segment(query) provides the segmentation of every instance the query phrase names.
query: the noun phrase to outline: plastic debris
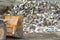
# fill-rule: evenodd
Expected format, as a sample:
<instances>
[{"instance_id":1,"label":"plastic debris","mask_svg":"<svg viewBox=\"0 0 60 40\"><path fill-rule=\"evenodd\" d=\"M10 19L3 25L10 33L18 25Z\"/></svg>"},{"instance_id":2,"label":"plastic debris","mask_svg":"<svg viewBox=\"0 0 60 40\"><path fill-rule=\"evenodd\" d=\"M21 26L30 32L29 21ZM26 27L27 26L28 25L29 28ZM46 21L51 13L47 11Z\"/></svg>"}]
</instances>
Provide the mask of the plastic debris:
<instances>
[{"instance_id":1,"label":"plastic debris","mask_svg":"<svg viewBox=\"0 0 60 40\"><path fill-rule=\"evenodd\" d=\"M47 29L45 27L49 28L47 27L51 26L52 27L53 25L54 27L54 24L57 28L58 26L56 26L57 24L58 25L60 22L60 18L58 18L60 15L60 8L57 3L53 3L41 1L38 2L34 1L28 1L22 4L16 5L15 5L13 9L11 9L11 16L12 14L15 15L23 15L24 16L23 21L24 31L28 33L28 32L31 33L36 32L37 33L46 31L46 32L50 32L52 30L50 29L46 30L48 31L44 30ZM43 28L44 29L41 28L42 26ZM59 21L58 22L58 20L59 20ZM42 30L41 31L41 29L42 29ZM53 29L53 31L54 31L54 30Z\"/></svg>"}]
</instances>

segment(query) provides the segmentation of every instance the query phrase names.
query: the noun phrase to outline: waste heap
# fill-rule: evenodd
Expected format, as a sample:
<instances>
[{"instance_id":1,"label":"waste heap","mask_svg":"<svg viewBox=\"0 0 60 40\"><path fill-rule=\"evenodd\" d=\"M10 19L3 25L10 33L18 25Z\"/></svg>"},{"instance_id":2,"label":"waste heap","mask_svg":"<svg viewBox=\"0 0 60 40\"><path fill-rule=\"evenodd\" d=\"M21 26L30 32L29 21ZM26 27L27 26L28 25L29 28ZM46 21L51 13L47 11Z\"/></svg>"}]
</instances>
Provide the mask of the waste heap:
<instances>
[{"instance_id":1,"label":"waste heap","mask_svg":"<svg viewBox=\"0 0 60 40\"><path fill-rule=\"evenodd\" d=\"M25 2L22 4L15 5L11 10L8 10L9 15L23 15L24 19L23 17L23 22L24 30L23 28L24 32L29 33L37 32L38 33L43 32L47 31L45 32L51 32L47 30L49 27L52 27L53 29L53 33L54 32L58 30L54 30L54 28L57 29L59 28L60 24L60 8L58 4L56 3L47 2L39 1L40 2L32 1L27 1L29 2ZM46 30L45 31L45 29L46 29Z\"/></svg>"}]
</instances>

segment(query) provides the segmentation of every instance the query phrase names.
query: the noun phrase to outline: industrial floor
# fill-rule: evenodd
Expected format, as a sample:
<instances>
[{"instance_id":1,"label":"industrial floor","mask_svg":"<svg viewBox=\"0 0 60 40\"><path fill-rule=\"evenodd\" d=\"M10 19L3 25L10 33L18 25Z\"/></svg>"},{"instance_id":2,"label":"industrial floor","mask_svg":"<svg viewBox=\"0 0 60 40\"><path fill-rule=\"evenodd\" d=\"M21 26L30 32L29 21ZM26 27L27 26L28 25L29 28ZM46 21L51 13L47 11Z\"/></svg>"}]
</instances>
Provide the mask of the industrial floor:
<instances>
[{"instance_id":1,"label":"industrial floor","mask_svg":"<svg viewBox=\"0 0 60 40\"><path fill-rule=\"evenodd\" d=\"M39 33L33 33L31 34L26 34L24 39L20 39L11 37L7 37L7 40L60 40L60 36L54 35L56 34L51 34Z\"/></svg>"}]
</instances>

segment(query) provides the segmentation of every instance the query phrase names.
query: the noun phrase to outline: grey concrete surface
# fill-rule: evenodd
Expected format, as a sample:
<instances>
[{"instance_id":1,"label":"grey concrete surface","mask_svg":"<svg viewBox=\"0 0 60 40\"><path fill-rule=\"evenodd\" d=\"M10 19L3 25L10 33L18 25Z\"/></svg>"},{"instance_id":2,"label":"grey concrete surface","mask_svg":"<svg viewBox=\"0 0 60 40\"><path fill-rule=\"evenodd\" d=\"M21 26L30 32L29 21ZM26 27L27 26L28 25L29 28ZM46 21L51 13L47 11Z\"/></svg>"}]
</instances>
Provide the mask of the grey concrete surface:
<instances>
[{"instance_id":1,"label":"grey concrete surface","mask_svg":"<svg viewBox=\"0 0 60 40\"><path fill-rule=\"evenodd\" d=\"M20 39L16 38L18 39L14 38L8 38L7 36L7 40L60 40L60 36L54 35L56 34L51 34L39 33L34 33L30 34L26 34L24 39Z\"/></svg>"}]
</instances>

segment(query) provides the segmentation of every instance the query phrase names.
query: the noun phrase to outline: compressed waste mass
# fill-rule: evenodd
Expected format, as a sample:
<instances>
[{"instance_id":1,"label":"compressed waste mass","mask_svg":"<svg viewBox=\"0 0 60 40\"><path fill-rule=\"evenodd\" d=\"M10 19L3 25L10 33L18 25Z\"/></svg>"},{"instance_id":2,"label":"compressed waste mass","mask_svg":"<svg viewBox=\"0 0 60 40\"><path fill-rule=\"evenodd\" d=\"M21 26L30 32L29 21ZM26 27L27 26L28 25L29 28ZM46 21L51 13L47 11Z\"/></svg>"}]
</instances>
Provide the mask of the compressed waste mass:
<instances>
[{"instance_id":1,"label":"compressed waste mass","mask_svg":"<svg viewBox=\"0 0 60 40\"><path fill-rule=\"evenodd\" d=\"M54 26L55 27L56 26L57 29L59 24L60 25L60 8L59 5L57 3L45 2L43 1L36 2L36 1L28 1L23 3L23 4L16 5L10 10L11 13L10 13L10 15L22 15L24 18L23 18L23 26L24 26L24 29L23 30L24 32L28 32L29 33L29 32L32 33L32 32L40 32L41 31L41 27L43 27L43 30L48 28L50 26L50 27L53 27ZM50 32L50 29L47 32L49 31ZM45 26L46 28L44 28ZM38 30L38 29L40 29ZM54 29L54 28L53 28ZM54 30L55 31L55 30ZM42 31L43 32L43 31Z\"/></svg>"}]
</instances>

